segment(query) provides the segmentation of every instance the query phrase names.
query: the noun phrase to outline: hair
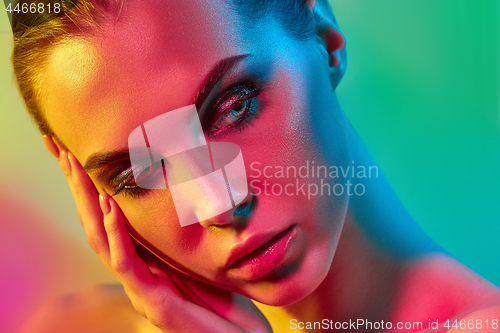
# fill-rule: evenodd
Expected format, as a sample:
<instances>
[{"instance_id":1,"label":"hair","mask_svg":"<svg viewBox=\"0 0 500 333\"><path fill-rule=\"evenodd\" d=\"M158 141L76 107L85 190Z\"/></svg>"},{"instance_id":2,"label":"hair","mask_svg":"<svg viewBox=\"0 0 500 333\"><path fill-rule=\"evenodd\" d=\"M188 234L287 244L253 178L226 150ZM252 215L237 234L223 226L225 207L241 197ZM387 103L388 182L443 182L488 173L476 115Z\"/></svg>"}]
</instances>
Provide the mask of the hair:
<instances>
[{"instance_id":1,"label":"hair","mask_svg":"<svg viewBox=\"0 0 500 333\"><path fill-rule=\"evenodd\" d=\"M120 14L126 0L44 0L39 2L52 4L59 3L61 10L59 14L18 13L13 12L12 21L12 26L14 37L14 46L12 56L13 67L19 90L28 111L42 134L55 135L44 117L40 105L42 98L41 76L50 53L54 48L70 39L99 33L105 24L120 19ZM246 22L254 23L258 20L267 19L275 19L293 39L303 40L314 33L314 23L305 0L225 0L236 14L244 18Z\"/></svg>"}]
</instances>

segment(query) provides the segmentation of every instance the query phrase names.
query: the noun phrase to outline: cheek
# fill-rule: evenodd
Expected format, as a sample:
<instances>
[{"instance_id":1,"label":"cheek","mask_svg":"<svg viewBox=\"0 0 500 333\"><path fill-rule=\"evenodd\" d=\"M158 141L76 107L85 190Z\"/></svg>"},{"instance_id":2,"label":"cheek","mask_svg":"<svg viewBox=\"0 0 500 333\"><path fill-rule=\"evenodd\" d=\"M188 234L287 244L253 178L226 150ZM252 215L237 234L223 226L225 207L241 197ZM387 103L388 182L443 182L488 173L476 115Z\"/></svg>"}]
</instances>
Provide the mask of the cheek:
<instances>
[{"instance_id":1,"label":"cheek","mask_svg":"<svg viewBox=\"0 0 500 333\"><path fill-rule=\"evenodd\" d=\"M191 256L197 252L202 230L200 224L184 227L180 226L172 200L168 190L153 190L139 199L133 198L120 198L116 200L120 206L129 224L129 229L132 234L145 245L158 255L165 259L169 258L176 262L184 262L182 259L186 256Z\"/></svg>"},{"instance_id":2,"label":"cheek","mask_svg":"<svg viewBox=\"0 0 500 333\"><path fill-rule=\"evenodd\" d=\"M256 212L259 218L267 219L269 223L273 223L269 212L279 212L275 219L286 219L291 223L297 223L306 231L309 248L318 256L330 261L341 232L347 209L348 198L345 192L339 195L327 194L328 187L346 183L340 178L319 177L311 172L312 167L324 166L329 170L329 166L349 165L349 157L347 141L340 111L336 106L336 99L329 85L328 76L319 69L312 66L301 71L283 70L273 78L273 87L267 91L264 97L266 106L249 130L242 131L240 143L243 152L251 189L258 194L259 207ZM328 183L324 188L324 194L322 188L323 183ZM267 166L267 175L263 172ZM289 191L285 193L287 186Z\"/></svg>"},{"instance_id":3,"label":"cheek","mask_svg":"<svg viewBox=\"0 0 500 333\"><path fill-rule=\"evenodd\" d=\"M139 199L131 198L118 198L117 201L126 217L130 233L152 252L171 266L191 276L209 281L214 279L221 254L217 247L218 242L207 228L198 223L182 227L179 223L172 199L168 191L155 190Z\"/></svg>"}]
</instances>

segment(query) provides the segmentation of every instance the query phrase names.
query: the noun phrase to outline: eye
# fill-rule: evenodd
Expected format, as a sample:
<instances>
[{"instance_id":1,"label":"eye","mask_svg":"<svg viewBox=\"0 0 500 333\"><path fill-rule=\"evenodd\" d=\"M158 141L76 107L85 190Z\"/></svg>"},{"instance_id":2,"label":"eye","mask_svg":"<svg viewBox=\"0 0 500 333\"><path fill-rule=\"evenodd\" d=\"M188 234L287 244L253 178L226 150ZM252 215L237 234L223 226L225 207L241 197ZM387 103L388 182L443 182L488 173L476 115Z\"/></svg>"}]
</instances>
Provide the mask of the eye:
<instances>
[{"instance_id":1,"label":"eye","mask_svg":"<svg viewBox=\"0 0 500 333\"><path fill-rule=\"evenodd\" d=\"M132 197L136 197L138 198L142 195L148 193L150 189L141 187L137 185L135 180L134 173L134 169L137 171L139 168L139 176L142 180L144 182L152 184L158 181L163 181L163 171L160 163L156 163L152 165L149 164L142 167L138 167L134 168L131 167L114 177L112 181L114 183L115 191L114 196L121 193L125 196L129 195Z\"/></svg>"},{"instance_id":2,"label":"eye","mask_svg":"<svg viewBox=\"0 0 500 333\"><path fill-rule=\"evenodd\" d=\"M135 182L133 175L127 171L125 171L124 174L124 179L118 183L115 187L115 191L113 195L114 196L119 195L117 194L122 194L125 196L129 195L132 197L139 197L148 189L144 189L136 185Z\"/></svg>"},{"instance_id":3,"label":"eye","mask_svg":"<svg viewBox=\"0 0 500 333\"><path fill-rule=\"evenodd\" d=\"M251 120L256 114L258 103L258 90L248 85L239 85L232 88L221 98L217 104L216 110L213 113L213 118L214 120L210 129L210 136L212 137L232 128L241 128Z\"/></svg>"},{"instance_id":4,"label":"eye","mask_svg":"<svg viewBox=\"0 0 500 333\"><path fill-rule=\"evenodd\" d=\"M232 108L232 110L222 115L216 122L212 128L213 131L216 131L222 128L224 128L240 120L251 108L255 102L253 99L248 99L238 104Z\"/></svg>"}]
</instances>

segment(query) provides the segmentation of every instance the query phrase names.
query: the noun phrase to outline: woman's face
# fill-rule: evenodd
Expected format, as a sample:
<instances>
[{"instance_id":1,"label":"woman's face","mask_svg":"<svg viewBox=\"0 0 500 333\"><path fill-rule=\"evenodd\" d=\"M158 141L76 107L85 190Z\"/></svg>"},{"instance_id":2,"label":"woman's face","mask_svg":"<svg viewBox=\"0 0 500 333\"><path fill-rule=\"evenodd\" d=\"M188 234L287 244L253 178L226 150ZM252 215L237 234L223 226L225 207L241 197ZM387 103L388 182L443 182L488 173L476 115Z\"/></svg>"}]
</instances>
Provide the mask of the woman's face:
<instances>
[{"instance_id":1,"label":"woman's face","mask_svg":"<svg viewBox=\"0 0 500 333\"><path fill-rule=\"evenodd\" d=\"M116 181L130 166L126 157L87 169L97 189L112 194L126 217L133 234L176 268L207 283L242 294L267 304L285 305L296 301L313 291L327 274L338 242L347 208L347 195L307 195L308 185L320 181L311 177L284 178L274 174L278 167L314 165L349 165L350 161L342 118L330 84L328 55L324 48L314 37L300 42L293 39L273 19L264 19L260 24L248 25L221 1L150 1L130 2L122 14L120 23L105 25L102 36L75 38L57 47L52 54L42 76L42 106L49 124L60 141L85 165L98 153L114 157L113 152L126 152L130 132L150 119L169 111L193 104L206 77L222 60L242 55L218 81L198 111L210 141L233 142L241 148L253 197L242 204L248 207L244 214L234 214L234 210L202 222L181 228L169 190L118 190L123 185ZM253 252L231 265L232 261L247 252ZM289 183L287 194L276 194Z\"/></svg>"}]
</instances>

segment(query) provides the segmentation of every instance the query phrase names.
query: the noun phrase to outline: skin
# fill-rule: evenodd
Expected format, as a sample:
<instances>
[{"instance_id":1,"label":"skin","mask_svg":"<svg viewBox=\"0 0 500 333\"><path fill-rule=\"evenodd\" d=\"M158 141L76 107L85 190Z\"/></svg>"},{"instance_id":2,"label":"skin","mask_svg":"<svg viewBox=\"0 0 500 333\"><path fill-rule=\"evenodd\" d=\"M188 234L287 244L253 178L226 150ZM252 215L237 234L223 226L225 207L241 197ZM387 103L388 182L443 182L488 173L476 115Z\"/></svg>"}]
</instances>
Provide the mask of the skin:
<instances>
[{"instance_id":1,"label":"skin","mask_svg":"<svg viewBox=\"0 0 500 333\"><path fill-rule=\"evenodd\" d=\"M280 43L286 36L277 25L267 27L277 40L264 39L265 35L251 32L256 42L238 42L229 36L238 35L237 31L218 32L211 24L193 30L192 37L181 33L188 30L184 17L179 16L165 29L159 29L171 7L151 4L151 8L165 8L163 13L157 12L156 22L142 3L127 22L135 26L147 21L151 24L139 32L119 24L104 37L72 43L55 50L43 80L48 92L45 101L46 116L57 137L79 161L87 161L92 154L127 149L129 133L144 122L169 110L192 104L202 81L211 68L222 59L241 54L251 54L250 58L226 78L222 85L232 85L247 72L269 81L260 96L265 108L241 131L229 131L211 140L230 141L240 145L248 170L250 162L259 162L263 165L300 165L307 160L324 161L325 149L314 138L313 129L309 128L310 116L319 110L327 117L327 113L334 112L340 121L339 110L332 110L327 106L337 104L332 93L317 100L301 98L303 86L316 77L315 89L329 84L327 55L322 46L313 39L302 44L287 38L294 48L273 56L273 50L283 48ZM168 191L155 191L138 198L120 195L114 197L130 224L141 237L164 253L182 271L217 286L221 286L269 304L288 304L313 291L328 271L323 262L331 262L346 212L347 198L320 198L304 203L303 196L269 196L260 200L248 220L238 222L232 211L196 225L180 228ZM224 268L232 247L251 235L271 233L288 228L293 224L298 225L297 254L288 264L301 263L293 278L274 285L275 292L269 293L267 281L251 282L232 277ZM334 160L320 163L347 164L346 138L340 122L332 122L331 133L339 133L330 139L338 143L331 151ZM187 13L221 10L221 17L229 16L216 1L212 8L203 9L188 3L185 8L175 8ZM99 192L114 193L113 189L94 171L90 175ZM177 41L180 50L174 50L161 40L175 40L181 35L191 43ZM172 79L170 73L177 73L186 80ZM310 63L315 65L300 68L294 64ZM139 40L141 44L136 46L129 40ZM278 122L288 124L277 129ZM307 47L300 53L300 44ZM178 65L179 58L188 58ZM244 228L237 228L236 224L244 224ZM312 281L304 287L302 281ZM155 50L144 53L143 48ZM131 70L122 71L123 65ZM306 61L313 56L315 61Z\"/></svg>"},{"instance_id":2,"label":"skin","mask_svg":"<svg viewBox=\"0 0 500 333\"><path fill-rule=\"evenodd\" d=\"M327 318L338 321L361 318L377 321L423 321L460 317L479 309L500 304L500 291L446 255L420 230L405 210L383 176L361 180L368 191L364 196L315 196L309 200L303 196L259 196L249 215L236 217L234 210L182 229L177 221L169 191L151 191L138 198L121 194L110 197L115 191L99 170L85 171L82 167L93 154L127 149L128 134L137 126L167 111L193 104L203 79L215 64L228 57L250 54L230 72L212 94L216 95L226 87L250 76L260 85L257 116L240 129L229 129L211 137L209 141L234 142L241 148L247 169L252 161L267 165L300 166L313 159L317 165L377 165L341 111L334 92L345 66L344 42L332 15L323 2L309 2L311 10L325 17L320 36L302 41L293 40L275 21L249 27L219 1L168 3L151 0L127 4L121 21L105 26L101 35L76 38L54 49L43 74L42 108L56 137L43 140L58 159L70 185L89 243L110 271L117 276L138 312L164 331L269 331L271 325L276 333L289 326L289 318L311 321ZM258 279L240 278L225 267L232 246L254 234L272 234L291 226L298 232L285 259L267 275ZM140 249L138 254L128 234L129 230L144 243L162 256L170 267ZM183 315L173 318L169 314L180 309ZM285 180L271 179L271 183L285 184ZM245 296L257 301L259 311ZM306 186L312 179L300 179ZM253 200L250 195L243 205Z\"/></svg>"}]
</instances>

